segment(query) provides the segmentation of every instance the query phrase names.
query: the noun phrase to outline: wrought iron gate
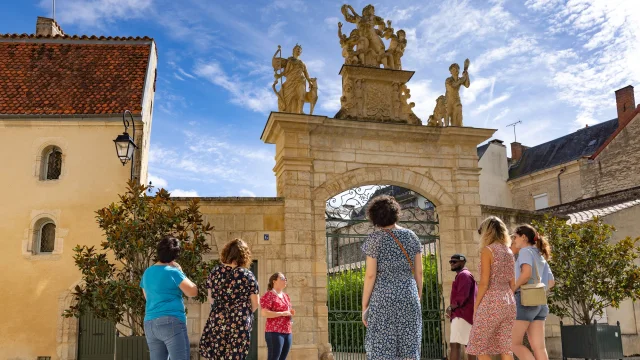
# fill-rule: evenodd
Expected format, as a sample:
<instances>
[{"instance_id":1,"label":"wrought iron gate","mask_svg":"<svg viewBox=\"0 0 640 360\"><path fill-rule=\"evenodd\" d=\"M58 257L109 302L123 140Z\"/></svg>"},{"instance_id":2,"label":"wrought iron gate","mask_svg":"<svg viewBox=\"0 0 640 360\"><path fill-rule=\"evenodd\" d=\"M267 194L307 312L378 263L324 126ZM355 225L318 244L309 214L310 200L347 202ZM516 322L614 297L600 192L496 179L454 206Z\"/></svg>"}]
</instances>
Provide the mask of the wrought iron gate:
<instances>
[{"instance_id":1,"label":"wrought iron gate","mask_svg":"<svg viewBox=\"0 0 640 360\"><path fill-rule=\"evenodd\" d=\"M446 355L446 343L444 337L444 302L441 289L438 216L434 205L429 200L410 190L396 186L372 185L349 190L327 201L325 216L326 220L326 236L328 275L328 293L329 339L336 359L364 359L364 348L365 328L361 321L361 303L364 274L365 257L360 248L368 235L375 229L366 219L366 209L369 200L378 195L392 195L402 206L402 215L398 225L413 230L422 242L424 279L422 299L423 332L422 336L421 359L444 359Z\"/></svg>"}]
</instances>

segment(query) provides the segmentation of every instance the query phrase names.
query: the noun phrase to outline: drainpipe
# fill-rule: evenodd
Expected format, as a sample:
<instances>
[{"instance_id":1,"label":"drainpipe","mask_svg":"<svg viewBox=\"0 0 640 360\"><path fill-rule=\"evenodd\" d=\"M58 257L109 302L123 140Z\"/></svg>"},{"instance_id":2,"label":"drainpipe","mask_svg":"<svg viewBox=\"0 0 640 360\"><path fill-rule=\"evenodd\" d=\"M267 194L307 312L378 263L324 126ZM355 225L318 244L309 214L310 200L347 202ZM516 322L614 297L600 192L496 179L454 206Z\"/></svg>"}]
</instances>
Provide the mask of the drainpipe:
<instances>
[{"instance_id":1,"label":"drainpipe","mask_svg":"<svg viewBox=\"0 0 640 360\"><path fill-rule=\"evenodd\" d=\"M561 188L560 175L566 171L566 168L562 168L558 174L557 177L557 181L559 197L559 204L562 204L562 195Z\"/></svg>"}]
</instances>

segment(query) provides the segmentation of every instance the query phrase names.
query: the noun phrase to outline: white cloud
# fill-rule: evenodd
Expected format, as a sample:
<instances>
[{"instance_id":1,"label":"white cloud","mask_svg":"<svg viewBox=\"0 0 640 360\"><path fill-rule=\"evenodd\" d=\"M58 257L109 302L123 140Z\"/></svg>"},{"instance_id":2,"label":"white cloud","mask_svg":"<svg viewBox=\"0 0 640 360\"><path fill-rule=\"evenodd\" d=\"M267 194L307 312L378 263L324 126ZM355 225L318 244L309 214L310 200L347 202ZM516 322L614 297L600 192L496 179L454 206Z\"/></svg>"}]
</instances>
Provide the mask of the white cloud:
<instances>
[{"instance_id":1,"label":"white cloud","mask_svg":"<svg viewBox=\"0 0 640 360\"><path fill-rule=\"evenodd\" d=\"M435 107L437 97L444 94L440 93L432 88L432 84L430 80L412 80L406 85L410 90L411 97L407 102L415 102L416 105L413 109L414 113L422 120L423 124L427 124L428 117L432 114Z\"/></svg>"},{"instance_id":2,"label":"white cloud","mask_svg":"<svg viewBox=\"0 0 640 360\"><path fill-rule=\"evenodd\" d=\"M471 78L471 84L469 88L465 88L460 91L461 98L464 105L470 105L476 101L477 97L481 94L488 88L493 89L496 80L494 76L490 78Z\"/></svg>"},{"instance_id":3,"label":"white cloud","mask_svg":"<svg viewBox=\"0 0 640 360\"><path fill-rule=\"evenodd\" d=\"M199 196L196 190L189 190L175 189L170 192L170 196L173 197L197 197Z\"/></svg>"},{"instance_id":4,"label":"white cloud","mask_svg":"<svg viewBox=\"0 0 640 360\"><path fill-rule=\"evenodd\" d=\"M429 17L422 20L417 27L417 37L416 42L408 42L406 54L423 62L428 62L434 59L442 59L442 55L449 53L456 48L461 40L467 41L480 41L486 37L498 33L503 33L515 27L518 23L514 16L505 10L501 2L496 3L488 9L478 8L468 1L447 1L441 3L439 10ZM451 21L451 15L462 21Z\"/></svg>"},{"instance_id":5,"label":"white cloud","mask_svg":"<svg viewBox=\"0 0 640 360\"><path fill-rule=\"evenodd\" d=\"M506 94L491 100L485 104L479 106L473 111L474 115L478 115L509 99L511 96L510 94Z\"/></svg>"},{"instance_id":6,"label":"white cloud","mask_svg":"<svg viewBox=\"0 0 640 360\"><path fill-rule=\"evenodd\" d=\"M248 82L243 82L237 77L230 76L226 74L217 61L211 61L209 62L199 62L194 69L194 73L198 76L204 78L212 83L221 87L228 91L231 95L231 102L254 111L264 113L277 108L277 104L275 96L267 84L262 84L258 86Z\"/></svg>"},{"instance_id":7,"label":"white cloud","mask_svg":"<svg viewBox=\"0 0 640 360\"><path fill-rule=\"evenodd\" d=\"M88 28L99 28L104 29L105 24L114 22L118 20L141 18L145 16L151 8L152 0L67 0L56 2L56 20L62 24L73 24ZM42 0L39 7L49 10L51 9L51 0Z\"/></svg>"},{"instance_id":8,"label":"white cloud","mask_svg":"<svg viewBox=\"0 0 640 360\"><path fill-rule=\"evenodd\" d=\"M309 73L312 78L314 73L318 73L323 71L325 66L325 62L321 59L311 59L313 60L306 61L305 64Z\"/></svg>"},{"instance_id":9,"label":"white cloud","mask_svg":"<svg viewBox=\"0 0 640 360\"><path fill-rule=\"evenodd\" d=\"M549 15L549 23L552 33L568 35L576 39L571 49L565 50L565 55L548 64L551 72L550 85L558 91L558 98L577 108L576 126L581 127L598 122L601 118L604 109L609 109L613 107L612 91L630 84L640 82L640 46L640 23L633 17L638 11L638 2L634 0L576 0L560 4L553 1L538 1L526 2L532 9L542 11Z\"/></svg>"},{"instance_id":10,"label":"white cloud","mask_svg":"<svg viewBox=\"0 0 640 360\"><path fill-rule=\"evenodd\" d=\"M256 197L256 194L253 192L249 190L245 189L241 189L240 191L240 195L242 196L251 197Z\"/></svg>"},{"instance_id":11,"label":"white cloud","mask_svg":"<svg viewBox=\"0 0 640 360\"><path fill-rule=\"evenodd\" d=\"M274 23L268 27L267 33L269 37L273 38L278 36L282 34L282 29L287 23L283 21L279 21L279 22Z\"/></svg>"},{"instance_id":12,"label":"white cloud","mask_svg":"<svg viewBox=\"0 0 640 360\"><path fill-rule=\"evenodd\" d=\"M186 77L193 79L195 79L196 78L192 75L183 70L182 68L178 67L177 69L179 73Z\"/></svg>"},{"instance_id":13,"label":"white cloud","mask_svg":"<svg viewBox=\"0 0 640 360\"><path fill-rule=\"evenodd\" d=\"M296 12L303 12L307 11L307 6L303 0L271 0L270 5L265 8L265 12L277 11L288 10Z\"/></svg>"},{"instance_id":14,"label":"white cloud","mask_svg":"<svg viewBox=\"0 0 640 360\"><path fill-rule=\"evenodd\" d=\"M533 51L537 49L537 41L530 37L523 36L515 39L505 46L491 49L488 51L482 54L475 60L471 62L469 71L472 73L478 72L485 68L492 63L516 56L522 54L532 54Z\"/></svg>"},{"instance_id":15,"label":"white cloud","mask_svg":"<svg viewBox=\"0 0 640 360\"><path fill-rule=\"evenodd\" d=\"M152 145L149 158L149 162L154 174L161 174L172 179L176 179L217 184L215 191L220 192L223 184L236 186L240 185L244 188L251 187L254 191L267 188L275 187L275 180L272 169L275 164L274 154L272 150L263 146L254 147L240 144L236 141L230 142L218 136L188 131L182 131L183 140L180 144L188 144L188 146L183 146L172 143L170 147L162 145Z\"/></svg>"},{"instance_id":16,"label":"white cloud","mask_svg":"<svg viewBox=\"0 0 640 360\"><path fill-rule=\"evenodd\" d=\"M175 73L173 74L175 78L181 81L185 81L185 79L179 76L179 75Z\"/></svg>"},{"instance_id":17,"label":"white cloud","mask_svg":"<svg viewBox=\"0 0 640 360\"><path fill-rule=\"evenodd\" d=\"M327 17L329 18L325 18L324 21L325 27L331 30L336 30L337 33L337 23L341 21L339 18L335 17ZM342 21L343 23L345 22L343 21Z\"/></svg>"},{"instance_id":18,"label":"white cloud","mask_svg":"<svg viewBox=\"0 0 640 360\"><path fill-rule=\"evenodd\" d=\"M397 8L399 7L394 7L392 11L383 15L385 18L392 21L392 27L394 22L401 22L409 19L421 8L418 6L410 6L406 7Z\"/></svg>"},{"instance_id":19,"label":"white cloud","mask_svg":"<svg viewBox=\"0 0 640 360\"><path fill-rule=\"evenodd\" d=\"M156 188L165 188L165 190L168 186L168 182L164 179L150 174L148 176L148 180L153 183L151 184Z\"/></svg>"},{"instance_id":20,"label":"white cloud","mask_svg":"<svg viewBox=\"0 0 640 360\"><path fill-rule=\"evenodd\" d=\"M336 112L341 108L340 98L342 95L342 86L340 81L340 77L334 75L333 80L327 76L318 78L318 83L319 103L318 105L321 109L332 112ZM310 76L316 76L315 74Z\"/></svg>"}]
</instances>

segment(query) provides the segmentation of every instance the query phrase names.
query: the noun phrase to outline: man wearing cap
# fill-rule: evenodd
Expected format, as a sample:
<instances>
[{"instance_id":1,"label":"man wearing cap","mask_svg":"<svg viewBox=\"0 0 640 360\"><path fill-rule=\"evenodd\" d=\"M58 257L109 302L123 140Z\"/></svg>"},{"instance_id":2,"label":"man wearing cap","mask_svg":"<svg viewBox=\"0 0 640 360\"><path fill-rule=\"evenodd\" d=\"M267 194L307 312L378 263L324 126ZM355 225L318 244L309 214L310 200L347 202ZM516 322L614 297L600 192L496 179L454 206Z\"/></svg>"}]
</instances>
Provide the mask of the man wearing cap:
<instances>
[{"instance_id":1,"label":"man wearing cap","mask_svg":"<svg viewBox=\"0 0 640 360\"><path fill-rule=\"evenodd\" d=\"M457 274L452 285L450 304L446 311L447 316L451 319L451 332L450 341L451 347L450 360L462 360L461 345L467 346L473 321L473 311L477 293L477 285L473 276L466 267L466 257L461 254L456 254L451 257L450 262L451 271L455 271ZM468 360L475 360L476 356L468 354Z\"/></svg>"}]
</instances>

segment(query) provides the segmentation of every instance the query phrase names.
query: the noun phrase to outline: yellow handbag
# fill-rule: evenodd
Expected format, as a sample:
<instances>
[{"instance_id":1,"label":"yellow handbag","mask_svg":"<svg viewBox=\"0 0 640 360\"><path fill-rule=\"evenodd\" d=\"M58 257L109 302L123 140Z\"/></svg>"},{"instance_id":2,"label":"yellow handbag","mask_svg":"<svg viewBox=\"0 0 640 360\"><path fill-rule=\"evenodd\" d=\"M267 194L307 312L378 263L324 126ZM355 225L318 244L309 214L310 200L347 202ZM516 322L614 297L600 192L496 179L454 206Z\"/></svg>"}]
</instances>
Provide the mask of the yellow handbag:
<instances>
[{"instance_id":1,"label":"yellow handbag","mask_svg":"<svg viewBox=\"0 0 640 360\"><path fill-rule=\"evenodd\" d=\"M539 274L535 253L534 255L532 251L533 256L536 278L534 279L535 283L522 285L520 288L521 298L521 306L536 306L547 305L547 296L545 284L541 282L541 278Z\"/></svg>"}]
</instances>

